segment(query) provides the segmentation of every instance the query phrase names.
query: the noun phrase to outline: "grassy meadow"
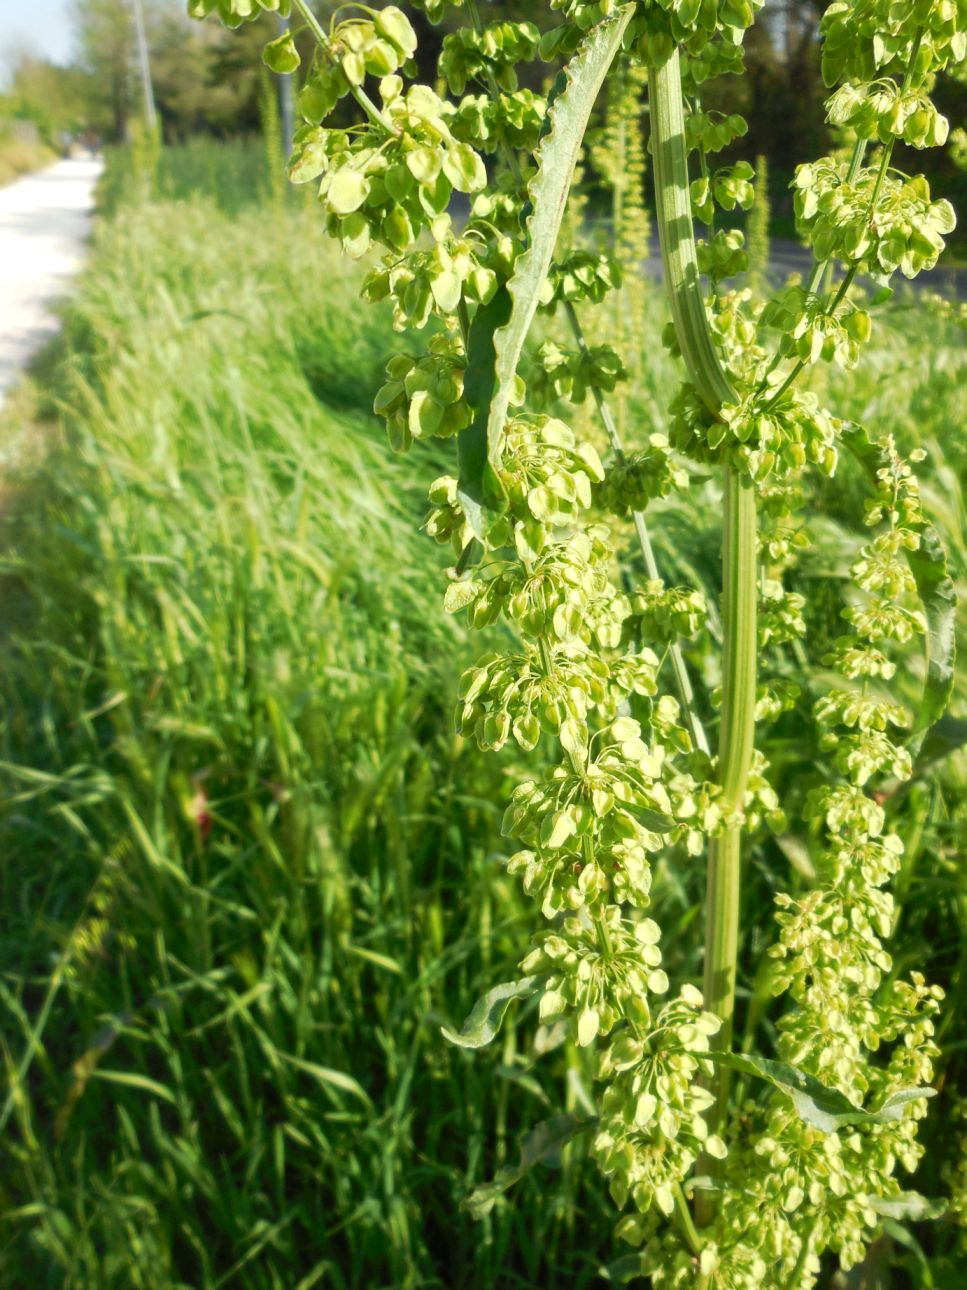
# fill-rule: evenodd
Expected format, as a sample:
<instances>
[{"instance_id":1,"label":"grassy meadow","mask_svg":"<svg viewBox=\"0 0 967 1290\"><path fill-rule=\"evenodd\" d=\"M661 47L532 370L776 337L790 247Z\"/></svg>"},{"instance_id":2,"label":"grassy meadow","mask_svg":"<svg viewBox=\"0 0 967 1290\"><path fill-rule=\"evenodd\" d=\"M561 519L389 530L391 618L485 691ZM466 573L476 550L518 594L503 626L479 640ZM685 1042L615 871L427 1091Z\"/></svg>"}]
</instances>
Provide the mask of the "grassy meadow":
<instances>
[{"instance_id":1,"label":"grassy meadow","mask_svg":"<svg viewBox=\"0 0 967 1290\"><path fill-rule=\"evenodd\" d=\"M57 159L53 150L39 141L31 142L17 137L0 122L0 188L11 183L25 175L51 164Z\"/></svg>"},{"instance_id":2,"label":"grassy meadow","mask_svg":"<svg viewBox=\"0 0 967 1290\"><path fill-rule=\"evenodd\" d=\"M312 203L279 195L259 145L196 145L164 153L150 194L121 154L111 161L90 264L57 345L0 422L5 487L0 502L0 903L0 1040L3 1056L0 1284L42 1290L269 1290L598 1286L614 1249L612 1203L576 1145L558 1170L535 1172L478 1224L460 1205L468 1190L514 1157L522 1131L561 1107L590 1109L588 1054L567 1051L528 1013L478 1056L447 1047L438 1028L460 1022L479 993L513 975L533 912L501 866L500 815L525 762L478 752L452 733L458 675L484 648L440 607L446 554L420 532L427 483L452 466L446 444L394 458L370 409L386 358L401 345L386 314L358 302L360 272L329 245ZM942 1026L941 1097L932 1104L918 1191L955 1201L947 1219L887 1231L866 1277L839 1286L955 1286L966 1261L956 1205L967 1215L967 1141L964 996L967 991L967 882L963 858L967 686L962 679L948 720L928 745L915 781L888 805L909 850L898 883L897 968L921 967L950 992ZM925 492L959 584L967 583L964 333L915 297L901 297L880 319L877 342L856 375L836 377L835 406L928 451ZM856 542L865 484L847 464L810 518L823 539L805 559L810 656L838 632L836 591ZM699 480L685 498L656 506L653 527L663 572L717 594L720 511L712 484ZM672 975L697 977L703 864L672 853L658 866L656 898ZM808 836L794 823L787 838L757 840L747 887L762 926L777 888L809 883ZM677 377L659 342L663 314L656 295L643 370L627 405L628 438L659 429ZM789 713L765 745L790 819L822 768ZM770 1028L741 980L744 1024ZM711 690L716 662L696 653L693 666ZM898 678L899 697L916 698L917 675Z\"/></svg>"}]
</instances>

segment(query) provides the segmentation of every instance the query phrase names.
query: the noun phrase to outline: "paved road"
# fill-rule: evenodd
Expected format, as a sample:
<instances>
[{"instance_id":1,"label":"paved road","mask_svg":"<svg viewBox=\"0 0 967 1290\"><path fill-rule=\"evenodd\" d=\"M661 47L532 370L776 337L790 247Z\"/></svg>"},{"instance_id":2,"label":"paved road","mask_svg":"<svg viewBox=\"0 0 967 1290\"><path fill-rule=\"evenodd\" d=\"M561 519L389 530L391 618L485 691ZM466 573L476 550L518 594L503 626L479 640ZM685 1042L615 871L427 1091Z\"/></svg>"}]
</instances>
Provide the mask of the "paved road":
<instances>
[{"instance_id":1,"label":"paved road","mask_svg":"<svg viewBox=\"0 0 967 1290\"><path fill-rule=\"evenodd\" d=\"M69 159L0 189L0 406L28 359L57 332L58 322L51 309L64 296L72 278L82 264L92 216L94 187L101 170L100 161Z\"/></svg>"}]
</instances>

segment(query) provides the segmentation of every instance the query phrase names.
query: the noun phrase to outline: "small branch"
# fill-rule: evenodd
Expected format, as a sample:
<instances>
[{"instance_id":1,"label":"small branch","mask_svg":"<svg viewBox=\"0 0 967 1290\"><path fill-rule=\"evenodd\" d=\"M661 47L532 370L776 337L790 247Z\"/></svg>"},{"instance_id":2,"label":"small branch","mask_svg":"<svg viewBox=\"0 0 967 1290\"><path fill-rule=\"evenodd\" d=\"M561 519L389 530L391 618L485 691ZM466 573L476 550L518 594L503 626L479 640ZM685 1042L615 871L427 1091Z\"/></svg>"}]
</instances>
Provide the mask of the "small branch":
<instances>
[{"instance_id":1,"label":"small branch","mask_svg":"<svg viewBox=\"0 0 967 1290\"><path fill-rule=\"evenodd\" d=\"M878 200L888 173L896 140L892 138L884 147L873 191L867 211L866 221L868 226L872 221ZM861 170L867 146L867 140L858 138L855 142L846 177L846 184L854 183ZM847 271L831 304L824 309L823 313L833 316L845 299L857 273L857 266L851 266ZM807 293L811 295L819 294L826 274L834 259L829 257L821 261L817 259L807 285ZM902 85L904 91L911 86L917 58L925 30L921 27L914 38ZM766 410L770 410L801 374L807 364L801 359L791 370L777 392L769 401ZM775 369L782 357L777 352L769 369L769 375ZM760 393L765 387L765 379L760 387Z\"/></svg>"},{"instance_id":2,"label":"small branch","mask_svg":"<svg viewBox=\"0 0 967 1290\"><path fill-rule=\"evenodd\" d=\"M680 699L689 722L695 744L705 755L710 755L710 744L702 722L696 710L694 693L681 645L676 641L670 645L670 656ZM621 463L625 460L624 450L613 415L599 387L593 384L590 387L616 459ZM649 579L657 580L661 578L644 515L639 511L633 511L632 518ZM574 337L580 351L587 355L588 348L582 327L573 303L569 301L564 306Z\"/></svg>"},{"instance_id":3,"label":"small branch","mask_svg":"<svg viewBox=\"0 0 967 1290\"><path fill-rule=\"evenodd\" d=\"M702 1254L703 1245L695 1225L686 1199L681 1184L676 1183L674 1189L675 1208L673 1217L691 1253L697 1258Z\"/></svg>"},{"instance_id":4,"label":"small branch","mask_svg":"<svg viewBox=\"0 0 967 1290\"><path fill-rule=\"evenodd\" d=\"M371 122L389 134L396 133L391 123L361 87L350 85L350 91L352 96L364 111ZM310 8L306 0L292 0L293 7L300 13L318 43L330 58L335 60L330 40Z\"/></svg>"}]
</instances>

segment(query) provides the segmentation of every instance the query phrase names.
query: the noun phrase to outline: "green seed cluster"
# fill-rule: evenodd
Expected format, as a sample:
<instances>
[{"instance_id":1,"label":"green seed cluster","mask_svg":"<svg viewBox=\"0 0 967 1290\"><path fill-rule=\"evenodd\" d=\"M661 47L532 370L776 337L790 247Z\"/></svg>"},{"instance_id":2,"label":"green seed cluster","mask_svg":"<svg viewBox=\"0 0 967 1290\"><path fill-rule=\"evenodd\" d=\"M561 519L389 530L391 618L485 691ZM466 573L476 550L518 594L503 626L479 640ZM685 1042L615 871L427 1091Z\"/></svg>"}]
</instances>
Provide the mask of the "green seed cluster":
<instances>
[{"instance_id":1,"label":"green seed cluster","mask_svg":"<svg viewBox=\"0 0 967 1290\"><path fill-rule=\"evenodd\" d=\"M905 91L892 80L884 79L869 85L857 86L850 84L841 87L828 101L827 120L833 125L850 128L860 138L888 143L893 139L901 139L914 148L940 147L947 141L949 125L923 89Z\"/></svg>"},{"instance_id":2,"label":"green seed cluster","mask_svg":"<svg viewBox=\"0 0 967 1290\"><path fill-rule=\"evenodd\" d=\"M656 1016L653 1031L644 1038L625 1030L600 1056L597 1075L607 1086L602 1099L599 1129L592 1148L596 1159L607 1179L615 1202L622 1209L631 1198L635 1210L619 1222L616 1235L638 1247L654 1228L648 1217L653 1206L663 1215L671 1215L675 1206L675 1184L690 1169L701 1149L720 1159L728 1154L723 1140L709 1133L705 1114L714 1099L698 1082L699 1075L712 1069L701 1058L709 1050L709 1039L721 1028L718 1019L703 1011L700 993L687 985L677 999L665 1005Z\"/></svg>"},{"instance_id":3,"label":"green seed cluster","mask_svg":"<svg viewBox=\"0 0 967 1290\"><path fill-rule=\"evenodd\" d=\"M635 64L629 56L620 58L607 84L607 105L604 127L589 149L595 168L612 192L612 252L621 273L621 285L613 297L611 334L638 384L643 373L645 354L645 328L649 305L649 284L641 269L651 253L651 215L644 195L647 166L644 126L643 97L647 87L647 70ZM624 429L629 417L629 394L621 388L617 398L619 423Z\"/></svg>"},{"instance_id":4,"label":"green seed cluster","mask_svg":"<svg viewBox=\"0 0 967 1290\"><path fill-rule=\"evenodd\" d=\"M803 287L794 285L787 288L768 303L760 317L760 326L777 332L782 336L784 353L793 355L808 365L820 361L832 362L848 370L858 363L861 345L869 339L872 332L872 317L867 311L845 303L835 312L825 310L818 296L810 295Z\"/></svg>"},{"instance_id":5,"label":"green seed cluster","mask_svg":"<svg viewBox=\"0 0 967 1290\"><path fill-rule=\"evenodd\" d=\"M481 152L496 153L504 143L517 150L531 152L536 148L547 112L547 104L544 97L524 87L495 97L486 94L468 95L461 99L449 124L455 138L474 144ZM483 215L479 197L474 212Z\"/></svg>"},{"instance_id":6,"label":"green seed cluster","mask_svg":"<svg viewBox=\"0 0 967 1290\"><path fill-rule=\"evenodd\" d=\"M689 152L700 150L707 155L720 151L728 147L737 139L745 136L748 132L748 124L740 114L725 114L720 112L696 110L690 113L686 119L686 142Z\"/></svg>"},{"instance_id":7,"label":"green seed cluster","mask_svg":"<svg viewBox=\"0 0 967 1290\"><path fill-rule=\"evenodd\" d=\"M551 339L542 343L535 356L536 360L527 378L527 391L532 404L540 409L556 405L563 401L582 404L592 390L612 392L620 382L627 380L628 374L620 356L611 345L604 344L579 350L566 348Z\"/></svg>"},{"instance_id":8,"label":"green seed cluster","mask_svg":"<svg viewBox=\"0 0 967 1290\"><path fill-rule=\"evenodd\" d=\"M693 637L705 622L707 615L707 606L700 590L688 587L667 587L659 580L649 580L629 596L629 615L625 623L626 636L632 639L642 639L665 646L675 639Z\"/></svg>"},{"instance_id":9,"label":"green seed cluster","mask_svg":"<svg viewBox=\"0 0 967 1290\"><path fill-rule=\"evenodd\" d=\"M699 240L697 246L699 271L714 283L746 273L749 266L749 256L745 246L745 236L740 229L718 230L709 241Z\"/></svg>"},{"instance_id":10,"label":"green seed cluster","mask_svg":"<svg viewBox=\"0 0 967 1290\"><path fill-rule=\"evenodd\" d=\"M771 389L761 393L755 389L740 402L723 406L718 418L712 418L692 386L683 386L672 405L671 445L676 451L700 460L717 461L725 454L756 481L765 481L775 474L782 477L796 474L809 464L832 476L837 464L840 421L825 410L813 393L788 389L777 401Z\"/></svg>"},{"instance_id":11,"label":"green seed cluster","mask_svg":"<svg viewBox=\"0 0 967 1290\"><path fill-rule=\"evenodd\" d=\"M567 254L553 265L547 280L542 297L542 308L551 313L559 303L566 302L572 304L587 303L600 304L608 294L621 286L622 278L620 266L613 257L584 250L576 250Z\"/></svg>"},{"instance_id":12,"label":"green seed cluster","mask_svg":"<svg viewBox=\"0 0 967 1290\"><path fill-rule=\"evenodd\" d=\"M445 77L452 93L463 94L469 81L492 76L494 81L502 90L513 91L517 89L516 65L522 61L529 61L536 56L541 34L533 23L498 22L490 25L481 32L466 27L445 36L439 67L440 74Z\"/></svg>"},{"instance_id":13,"label":"green seed cluster","mask_svg":"<svg viewBox=\"0 0 967 1290\"><path fill-rule=\"evenodd\" d=\"M835 0L827 9L821 23L823 46L822 70L827 87L846 82L861 85L870 84L885 76L903 78L911 70L920 81L952 64L962 63L967 55L967 5L964 0Z\"/></svg>"},{"instance_id":14,"label":"green seed cluster","mask_svg":"<svg viewBox=\"0 0 967 1290\"><path fill-rule=\"evenodd\" d=\"M579 1046L588 1046L600 1035L607 1036L620 1020L648 1022L647 995L665 993L669 980L660 967L659 927L650 919L633 920L623 917L620 905L599 906L594 920L578 915L567 916L558 929L546 933L521 965L523 972L546 975L540 1005L540 1019L546 1023L564 1016L577 1016L576 1036Z\"/></svg>"},{"instance_id":15,"label":"green seed cluster","mask_svg":"<svg viewBox=\"0 0 967 1290\"><path fill-rule=\"evenodd\" d=\"M479 243L469 236L436 243L430 250L417 250L403 258L387 256L381 265L371 271L364 280L363 294L374 303L389 299L393 304L394 324L397 330L422 329L433 318L449 318L466 303L485 304L493 297L499 283L495 272L481 262Z\"/></svg>"},{"instance_id":16,"label":"green seed cluster","mask_svg":"<svg viewBox=\"0 0 967 1290\"><path fill-rule=\"evenodd\" d=\"M449 9L457 10L462 8L465 0L412 0L414 8L424 11L431 22L438 23L446 14Z\"/></svg>"},{"instance_id":17,"label":"green seed cluster","mask_svg":"<svg viewBox=\"0 0 967 1290\"><path fill-rule=\"evenodd\" d=\"M641 910L648 906L651 878L649 857L663 848L663 833L671 826L671 802L660 781L662 763L643 741L640 723L623 716L593 739L589 757L579 770L573 763L557 767L547 783L526 782L518 787L504 819L504 831L529 847L512 857L508 871L522 874L526 891L541 901L542 912L549 918L565 909L595 908L612 893L619 902ZM658 827L649 828L642 821L642 815ZM655 977L652 988L662 980Z\"/></svg>"},{"instance_id":18,"label":"green seed cluster","mask_svg":"<svg viewBox=\"0 0 967 1290\"><path fill-rule=\"evenodd\" d=\"M414 439L433 437L449 438L470 424L471 414L463 397L465 362L460 341L440 334L431 340L428 353L421 357L398 355L387 366L387 381L376 396L375 412L386 420L391 445L397 452L409 448Z\"/></svg>"},{"instance_id":19,"label":"green seed cluster","mask_svg":"<svg viewBox=\"0 0 967 1290\"><path fill-rule=\"evenodd\" d=\"M216 15L226 26L234 28L240 26L243 22L257 19L263 11L276 13L286 18L290 11L290 0L188 0L188 12L191 17L200 19L212 14Z\"/></svg>"},{"instance_id":20,"label":"green seed cluster","mask_svg":"<svg viewBox=\"0 0 967 1290\"><path fill-rule=\"evenodd\" d=\"M598 507L622 518L632 512L643 512L652 500L668 496L674 491L687 487L689 477L670 453L668 436L656 433L649 436L647 448L642 451L625 455L610 464L601 483L594 491L595 502Z\"/></svg>"},{"instance_id":21,"label":"green seed cluster","mask_svg":"<svg viewBox=\"0 0 967 1290\"><path fill-rule=\"evenodd\" d=\"M481 566L474 576L451 582L445 598L445 609L453 614L467 609L474 628L484 628L504 615L529 636L543 636L560 643L576 640L612 648L620 642L622 621L629 612L626 599L617 593L609 577L614 555L607 528L595 524L545 547L541 554L527 566L516 560L496 559Z\"/></svg>"},{"instance_id":22,"label":"green seed cluster","mask_svg":"<svg viewBox=\"0 0 967 1290\"><path fill-rule=\"evenodd\" d=\"M738 209L749 210L754 200L754 189L751 181L754 177L754 170L748 162L739 162L731 166L720 168L707 177L698 178L691 184L691 192L693 216L707 224L711 224L716 205L727 211Z\"/></svg>"},{"instance_id":23,"label":"green seed cluster","mask_svg":"<svg viewBox=\"0 0 967 1290\"><path fill-rule=\"evenodd\" d=\"M797 229L810 241L819 259L838 258L851 268L870 275L891 275L899 269L908 279L934 267L945 246L944 238L955 228L956 218L948 200L932 201L928 182L922 175L909 180L889 174L885 179L873 168L864 169L853 183L848 181L846 164L827 160L798 168L794 182Z\"/></svg>"},{"instance_id":24,"label":"green seed cluster","mask_svg":"<svg viewBox=\"0 0 967 1290\"><path fill-rule=\"evenodd\" d=\"M696 80L705 80L712 76L735 70L741 65L741 38L765 0L639 0L626 42L635 55L649 65L661 65L679 45L686 47L691 55ZM620 0L551 0L551 10L561 10L565 18L579 31L586 31L619 9ZM545 38L545 52L570 47L569 33L566 27Z\"/></svg>"},{"instance_id":25,"label":"green seed cluster","mask_svg":"<svg viewBox=\"0 0 967 1290\"><path fill-rule=\"evenodd\" d=\"M423 230L430 229L438 241L444 241L451 229L448 211L453 190L474 194L486 185L486 171L478 153L469 145L454 138L447 124L444 104L428 86L415 85L406 90L400 77L390 75L380 81L380 95L392 132L388 139L374 127L362 131L332 130L308 124L297 133L290 175L294 182L309 182L321 176L319 195L326 209L329 231L354 258L364 255L374 241L399 252L410 248Z\"/></svg>"}]
</instances>

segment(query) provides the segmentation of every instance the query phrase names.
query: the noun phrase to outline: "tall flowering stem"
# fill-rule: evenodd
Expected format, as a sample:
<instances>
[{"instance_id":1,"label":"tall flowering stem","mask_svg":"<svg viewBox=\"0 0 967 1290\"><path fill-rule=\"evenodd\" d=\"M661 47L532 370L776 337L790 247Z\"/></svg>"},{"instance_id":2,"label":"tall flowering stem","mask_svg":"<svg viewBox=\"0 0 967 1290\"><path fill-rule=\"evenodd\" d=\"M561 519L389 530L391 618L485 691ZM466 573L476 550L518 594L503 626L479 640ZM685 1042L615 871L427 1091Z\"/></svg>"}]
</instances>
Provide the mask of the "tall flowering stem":
<instances>
[{"instance_id":1,"label":"tall flowering stem","mask_svg":"<svg viewBox=\"0 0 967 1290\"><path fill-rule=\"evenodd\" d=\"M741 904L741 859L742 813L754 751L757 657L757 530L755 493L749 476L728 462L723 467L723 631L722 710L717 772L727 823L709 845L706 897L704 997L706 1006L722 1023L714 1044L724 1051L731 1047ZM679 56L677 52L649 74L658 227L676 339L695 389L713 416L736 397L713 340L700 276L693 225ZM727 1066L719 1066L714 1081L715 1103L708 1118L714 1133L721 1130L727 1110L730 1073ZM699 1220L706 1224L714 1214L715 1192L701 1195L697 1208ZM720 1170L721 1161L703 1156L698 1167L714 1178Z\"/></svg>"}]
</instances>

